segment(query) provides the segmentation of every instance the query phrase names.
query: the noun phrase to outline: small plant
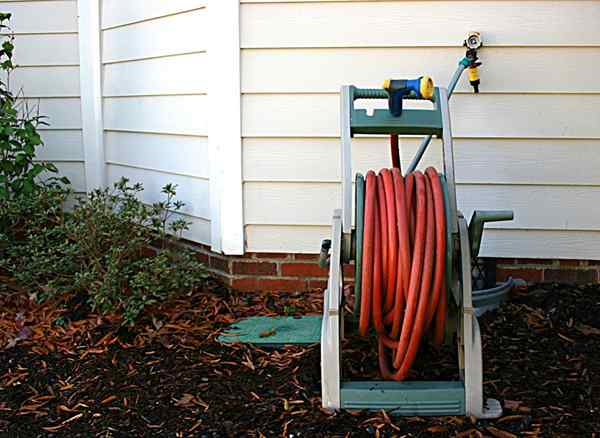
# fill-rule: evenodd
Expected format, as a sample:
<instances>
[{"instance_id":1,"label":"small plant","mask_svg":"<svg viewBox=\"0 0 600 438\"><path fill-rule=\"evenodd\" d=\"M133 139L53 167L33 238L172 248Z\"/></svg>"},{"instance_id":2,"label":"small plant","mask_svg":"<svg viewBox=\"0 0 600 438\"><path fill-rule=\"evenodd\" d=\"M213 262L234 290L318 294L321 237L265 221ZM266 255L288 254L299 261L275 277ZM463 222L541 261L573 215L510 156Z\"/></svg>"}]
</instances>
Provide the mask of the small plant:
<instances>
[{"instance_id":1,"label":"small plant","mask_svg":"<svg viewBox=\"0 0 600 438\"><path fill-rule=\"evenodd\" d=\"M74 278L79 289L88 290L93 308L106 312L121 308L127 322L132 323L146 306L158 303L177 293L190 292L199 281L207 277L201 264L194 259L190 252L169 244L190 226L185 220L172 218L186 204L175 200L176 186L168 184L161 190L167 199L149 206L137 199L143 188L140 183L131 185L124 177L110 189L96 190L74 209L71 220L66 223L66 232L68 239L76 244L76 257L84 269ZM147 256L152 243L159 243L161 250L157 255Z\"/></svg>"},{"instance_id":2,"label":"small plant","mask_svg":"<svg viewBox=\"0 0 600 438\"><path fill-rule=\"evenodd\" d=\"M54 222L46 226L31 227L20 244L10 245L7 250L9 263L0 261L0 266L12 272L21 284L37 291L40 300L84 293L92 308L102 313L121 313L126 324L133 324L146 307L162 302L175 295L190 292L208 276L202 264L195 259L191 252L172 244L189 226L185 220L173 217L185 204L175 200L176 186L168 185L163 188L166 200L148 206L137 198L143 190L142 184L131 184L124 177L110 188L92 191L88 197L80 199L71 213L56 212ZM150 248L155 242L160 245L159 252Z\"/></svg>"},{"instance_id":3,"label":"small plant","mask_svg":"<svg viewBox=\"0 0 600 438\"><path fill-rule=\"evenodd\" d=\"M3 34L3 39L0 50L0 71L4 72L6 82L0 80L0 201L31 194L43 185L38 178L44 172L57 173L56 165L50 163L35 161L36 148L44 144L37 130L41 126L46 126L45 117L40 115L37 107L30 108L26 99L22 99L22 93L13 94L9 87L10 75L15 67L13 63L14 37L6 32L10 30L8 23L12 14L0 13L0 30ZM61 178L62 183L68 183L67 178Z\"/></svg>"}]
</instances>

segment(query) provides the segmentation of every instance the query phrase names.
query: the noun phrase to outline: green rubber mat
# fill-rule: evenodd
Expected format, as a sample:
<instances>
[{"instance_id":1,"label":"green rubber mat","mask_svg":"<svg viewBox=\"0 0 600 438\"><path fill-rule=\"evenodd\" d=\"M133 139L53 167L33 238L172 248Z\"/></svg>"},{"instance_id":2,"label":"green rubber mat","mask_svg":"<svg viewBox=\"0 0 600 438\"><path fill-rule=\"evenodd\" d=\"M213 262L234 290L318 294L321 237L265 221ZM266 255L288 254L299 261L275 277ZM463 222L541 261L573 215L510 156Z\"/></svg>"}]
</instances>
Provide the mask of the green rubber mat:
<instances>
[{"instance_id":1,"label":"green rubber mat","mask_svg":"<svg viewBox=\"0 0 600 438\"><path fill-rule=\"evenodd\" d=\"M280 346L292 344L312 344L320 342L322 316L304 316L302 317L252 317L238 321L217 338L220 342L229 343L239 342L267 346Z\"/></svg>"}]
</instances>

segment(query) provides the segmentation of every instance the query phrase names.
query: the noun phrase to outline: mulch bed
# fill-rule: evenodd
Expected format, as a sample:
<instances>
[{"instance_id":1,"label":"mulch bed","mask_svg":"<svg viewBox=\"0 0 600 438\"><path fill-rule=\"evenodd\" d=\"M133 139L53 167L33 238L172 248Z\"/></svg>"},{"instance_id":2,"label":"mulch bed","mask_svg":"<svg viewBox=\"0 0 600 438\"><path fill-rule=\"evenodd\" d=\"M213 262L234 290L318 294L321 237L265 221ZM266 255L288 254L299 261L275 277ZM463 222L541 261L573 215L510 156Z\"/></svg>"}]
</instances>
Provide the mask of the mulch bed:
<instances>
[{"instance_id":1,"label":"mulch bed","mask_svg":"<svg viewBox=\"0 0 600 438\"><path fill-rule=\"evenodd\" d=\"M555 436L591 437L600 430L600 287L545 285L518 292L511 302L480 319L484 336L485 395L501 399L506 413L500 420L482 421L460 417L426 418L393 418L382 412L331 413L320 408L319 346L266 350L243 345L223 346L215 340L224 326L244 316L296 313L319 313L322 293L239 295L214 285L156 310L133 331L121 327L119 318L94 315L77 297L68 303L38 305L4 277L0 281L0 364L0 435L11 437L47 436L52 437L116 437L161 436L170 437L281 436L285 437L356 436L474 437ZM376 377L376 355L369 342L349 338L344 349L344 374ZM438 352L425 350L417 366L416 377L451 378L457 374L453 350Z\"/></svg>"}]
</instances>

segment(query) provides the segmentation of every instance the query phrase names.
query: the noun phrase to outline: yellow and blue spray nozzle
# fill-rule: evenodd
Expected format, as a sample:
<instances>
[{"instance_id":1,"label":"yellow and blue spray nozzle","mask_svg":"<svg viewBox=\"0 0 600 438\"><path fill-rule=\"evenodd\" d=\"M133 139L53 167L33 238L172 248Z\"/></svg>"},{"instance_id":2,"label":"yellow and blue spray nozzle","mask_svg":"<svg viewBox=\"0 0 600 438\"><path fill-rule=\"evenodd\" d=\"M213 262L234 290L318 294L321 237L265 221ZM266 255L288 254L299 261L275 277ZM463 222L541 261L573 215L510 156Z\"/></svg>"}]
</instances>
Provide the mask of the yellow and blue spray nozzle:
<instances>
[{"instance_id":1,"label":"yellow and blue spray nozzle","mask_svg":"<svg viewBox=\"0 0 600 438\"><path fill-rule=\"evenodd\" d=\"M405 98L432 100L434 92L434 83L430 76L423 76L416 79L409 80L403 79L388 79L384 81L383 87L389 94L388 104L391 114L395 117L399 117L402 112L402 100Z\"/></svg>"}]
</instances>

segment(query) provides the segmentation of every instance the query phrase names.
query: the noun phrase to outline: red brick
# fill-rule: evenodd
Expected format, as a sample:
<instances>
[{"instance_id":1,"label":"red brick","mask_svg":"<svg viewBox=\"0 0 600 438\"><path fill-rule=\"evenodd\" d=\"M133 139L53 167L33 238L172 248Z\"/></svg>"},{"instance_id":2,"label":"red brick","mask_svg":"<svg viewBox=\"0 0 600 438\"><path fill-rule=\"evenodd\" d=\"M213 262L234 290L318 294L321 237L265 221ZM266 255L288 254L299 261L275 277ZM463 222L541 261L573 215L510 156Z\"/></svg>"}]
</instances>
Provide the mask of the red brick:
<instances>
[{"instance_id":1,"label":"red brick","mask_svg":"<svg viewBox=\"0 0 600 438\"><path fill-rule=\"evenodd\" d=\"M554 261L553 260L545 259L536 259L526 258L524 259L517 259L516 262L517 265L553 265Z\"/></svg>"},{"instance_id":2,"label":"red brick","mask_svg":"<svg viewBox=\"0 0 600 438\"><path fill-rule=\"evenodd\" d=\"M328 270L320 267L317 263L283 263L281 266L283 276L304 277L328 277Z\"/></svg>"},{"instance_id":3,"label":"red brick","mask_svg":"<svg viewBox=\"0 0 600 438\"><path fill-rule=\"evenodd\" d=\"M258 275L277 275L277 266L275 263L265 262L260 262L248 261L244 262L236 261L233 264L233 274Z\"/></svg>"},{"instance_id":4,"label":"red brick","mask_svg":"<svg viewBox=\"0 0 600 438\"><path fill-rule=\"evenodd\" d=\"M578 260L561 260L559 261L560 267L579 267L580 265L580 261Z\"/></svg>"},{"instance_id":5,"label":"red brick","mask_svg":"<svg viewBox=\"0 0 600 438\"><path fill-rule=\"evenodd\" d=\"M288 292L301 291L305 291L307 286L306 281L297 279L289 279L275 278L271 279L267 278L260 278L258 284L259 282L259 289L263 291L283 291Z\"/></svg>"},{"instance_id":6,"label":"red brick","mask_svg":"<svg viewBox=\"0 0 600 438\"><path fill-rule=\"evenodd\" d=\"M204 253L203 253L198 252L194 253L194 256L197 260L206 265L208 265L209 261L209 257L208 255Z\"/></svg>"},{"instance_id":7,"label":"red brick","mask_svg":"<svg viewBox=\"0 0 600 438\"><path fill-rule=\"evenodd\" d=\"M294 259L297 260L314 260L314 261L318 260L319 255L317 254L294 254Z\"/></svg>"},{"instance_id":8,"label":"red brick","mask_svg":"<svg viewBox=\"0 0 600 438\"><path fill-rule=\"evenodd\" d=\"M592 269L582 270L554 269L549 269L544 271L544 281L549 282L562 282L583 284L590 283L594 283L598 281L598 275L597 271Z\"/></svg>"},{"instance_id":9,"label":"red brick","mask_svg":"<svg viewBox=\"0 0 600 438\"><path fill-rule=\"evenodd\" d=\"M256 277L248 277L244 278L233 278L231 282L231 287L234 289L245 292L254 292L259 290L259 279Z\"/></svg>"},{"instance_id":10,"label":"red brick","mask_svg":"<svg viewBox=\"0 0 600 438\"><path fill-rule=\"evenodd\" d=\"M318 289L326 289L327 287L327 280L308 280L308 288L309 290Z\"/></svg>"},{"instance_id":11,"label":"red brick","mask_svg":"<svg viewBox=\"0 0 600 438\"><path fill-rule=\"evenodd\" d=\"M215 256L211 256L209 262L209 267L226 273L230 273L229 263L228 259L220 257Z\"/></svg>"},{"instance_id":12,"label":"red brick","mask_svg":"<svg viewBox=\"0 0 600 438\"><path fill-rule=\"evenodd\" d=\"M544 271L540 269L519 268L497 268L496 273L496 277L498 281L505 281L509 276L515 279L522 279L528 282L541 282L543 277L542 276Z\"/></svg>"},{"instance_id":13,"label":"red brick","mask_svg":"<svg viewBox=\"0 0 600 438\"><path fill-rule=\"evenodd\" d=\"M264 259L277 259L275 260L287 259L289 258L289 254L283 253L253 253L253 254L255 258Z\"/></svg>"}]
</instances>

